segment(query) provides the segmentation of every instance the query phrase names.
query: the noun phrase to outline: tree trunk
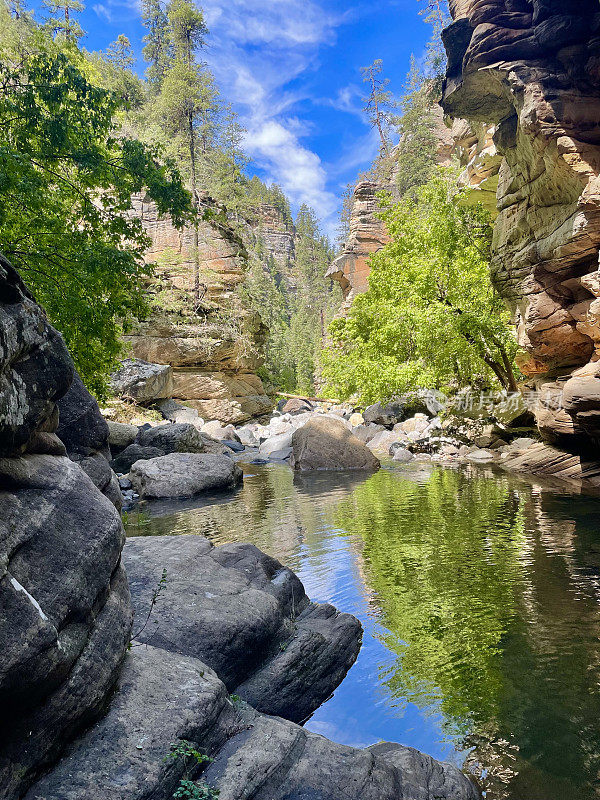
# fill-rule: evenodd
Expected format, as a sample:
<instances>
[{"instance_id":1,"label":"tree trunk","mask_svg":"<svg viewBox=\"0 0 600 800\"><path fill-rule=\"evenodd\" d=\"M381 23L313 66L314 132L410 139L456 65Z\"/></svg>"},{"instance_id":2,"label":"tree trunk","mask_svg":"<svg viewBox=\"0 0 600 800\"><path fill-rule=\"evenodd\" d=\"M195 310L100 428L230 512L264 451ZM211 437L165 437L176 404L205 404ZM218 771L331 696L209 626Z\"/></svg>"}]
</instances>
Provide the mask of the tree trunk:
<instances>
[{"instance_id":1,"label":"tree trunk","mask_svg":"<svg viewBox=\"0 0 600 800\"><path fill-rule=\"evenodd\" d=\"M193 124L193 112L190 111L188 115L189 133L189 144L191 164L191 181L192 203L195 212L194 216L193 233L194 265L193 279L194 283L194 299L197 305L200 299L199 251L199 232L198 219L199 207L197 193L196 168L196 159L194 135Z\"/></svg>"}]
</instances>

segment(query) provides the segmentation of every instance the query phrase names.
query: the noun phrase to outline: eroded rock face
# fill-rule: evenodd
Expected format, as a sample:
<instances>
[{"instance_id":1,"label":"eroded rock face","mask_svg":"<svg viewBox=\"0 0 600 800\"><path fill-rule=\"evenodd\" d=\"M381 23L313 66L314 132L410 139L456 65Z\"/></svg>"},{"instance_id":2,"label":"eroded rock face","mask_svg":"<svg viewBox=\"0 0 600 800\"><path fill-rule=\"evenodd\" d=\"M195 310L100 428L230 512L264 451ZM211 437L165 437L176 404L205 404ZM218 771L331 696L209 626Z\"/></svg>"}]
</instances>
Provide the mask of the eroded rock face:
<instances>
[{"instance_id":1,"label":"eroded rock face","mask_svg":"<svg viewBox=\"0 0 600 800\"><path fill-rule=\"evenodd\" d=\"M86 457L103 441L98 428L84 426L86 404L71 403L74 397L84 398L76 384L68 406L74 414L63 422L64 445L55 433L58 422L57 400L67 395L73 376L73 366L60 335L48 324L41 309L32 301L14 270L0 257L0 648L0 799L19 798L38 772L56 757L68 739L100 709L117 677L118 668L127 649L131 620L128 586L119 561L124 535L119 514L76 463L65 456L67 451ZM80 428L70 424L83 409Z\"/></svg>"},{"instance_id":2,"label":"eroded rock face","mask_svg":"<svg viewBox=\"0 0 600 800\"><path fill-rule=\"evenodd\" d=\"M214 212L211 218L200 223L199 232L200 300L194 298L194 258L193 231L188 226L179 232L167 217L159 217L155 204L141 195L134 203L134 209L152 242L145 259L158 263L155 280L148 288L155 312L126 339L136 358L150 363L172 366L172 378L155 396L141 397L141 401L170 397L190 403L202 417L227 422L238 423L269 412L272 404L256 371L264 363L263 348L267 331L258 314L245 308L235 290L244 280L248 254L240 237L226 221L224 212L208 196L199 197L202 206Z\"/></svg>"},{"instance_id":3,"label":"eroded rock face","mask_svg":"<svg viewBox=\"0 0 600 800\"><path fill-rule=\"evenodd\" d=\"M548 402L539 409L538 420L545 435L566 444L600 437L600 417L594 380L582 382L573 372L600 358L600 282L598 274L600 239L600 14L597 0L456 0L451 5L455 22L443 33L450 60L443 103L446 112L475 122L496 124L494 142L502 156L498 192L498 215L494 232L493 278L511 308L523 354L519 365L537 391L564 392L569 403L557 411Z\"/></svg>"},{"instance_id":4,"label":"eroded rock face","mask_svg":"<svg viewBox=\"0 0 600 800\"><path fill-rule=\"evenodd\" d=\"M349 236L340 255L336 258L327 271L326 275L339 283L343 293L344 303L343 308L348 310L355 296L367 290L368 286L368 277L370 270L369 257L383 247L390 240L384 224L378 216L380 206L377 195L384 187L373 181L361 181L356 185L353 196L349 226Z\"/></svg>"}]
</instances>

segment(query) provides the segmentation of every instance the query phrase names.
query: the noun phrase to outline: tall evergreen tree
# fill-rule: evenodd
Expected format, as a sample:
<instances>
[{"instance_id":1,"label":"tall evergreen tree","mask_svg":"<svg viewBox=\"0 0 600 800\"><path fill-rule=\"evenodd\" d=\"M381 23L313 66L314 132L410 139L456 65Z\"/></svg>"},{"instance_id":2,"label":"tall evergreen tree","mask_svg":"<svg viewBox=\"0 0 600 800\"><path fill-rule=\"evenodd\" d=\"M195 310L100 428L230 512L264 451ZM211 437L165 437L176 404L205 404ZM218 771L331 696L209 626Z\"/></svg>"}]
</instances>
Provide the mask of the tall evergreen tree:
<instances>
[{"instance_id":1,"label":"tall evergreen tree","mask_svg":"<svg viewBox=\"0 0 600 800\"><path fill-rule=\"evenodd\" d=\"M171 44L168 18L160 0L142 0L142 19L147 31L143 40L145 44L143 50L144 59L148 62L147 76L151 87L157 93L162 83L169 59Z\"/></svg>"},{"instance_id":2,"label":"tall evergreen tree","mask_svg":"<svg viewBox=\"0 0 600 800\"><path fill-rule=\"evenodd\" d=\"M395 103L391 91L387 88L390 80L382 77L383 61L377 58L373 63L366 67L361 68L364 83L368 84L369 94L364 99L365 105L363 110L367 113L371 126L377 130L380 140L380 152L382 156L389 156L391 148L390 131L395 119Z\"/></svg>"},{"instance_id":3,"label":"tall evergreen tree","mask_svg":"<svg viewBox=\"0 0 600 800\"><path fill-rule=\"evenodd\" d=\"M193 237L194 241L194 298L199 301L200 289L198 213L199 209L198 185L199 165L198 128L205 105L203 70L196 60L196 52L202 46L207 30L202 13L192 0L172 0L167 11L173 53L164 74L158 104L167 128L167 133L175 138L175 147L179 144L186 153L192 202L196 212Z\"/></svg>"},{"instance_id":4,"label":"tall evergreen tree","mask_svg":"<svg viewBox=\"0 0 600 800\"><path fill-rule=\"evenodd\" d=\"M43 0L43 6L49 11L50 15L47 23L54 36L62 37L68 41L75 42L85 34L79 23L75 15L84 10L85 6L80 0Z\"/></svg>"}]
</instances>

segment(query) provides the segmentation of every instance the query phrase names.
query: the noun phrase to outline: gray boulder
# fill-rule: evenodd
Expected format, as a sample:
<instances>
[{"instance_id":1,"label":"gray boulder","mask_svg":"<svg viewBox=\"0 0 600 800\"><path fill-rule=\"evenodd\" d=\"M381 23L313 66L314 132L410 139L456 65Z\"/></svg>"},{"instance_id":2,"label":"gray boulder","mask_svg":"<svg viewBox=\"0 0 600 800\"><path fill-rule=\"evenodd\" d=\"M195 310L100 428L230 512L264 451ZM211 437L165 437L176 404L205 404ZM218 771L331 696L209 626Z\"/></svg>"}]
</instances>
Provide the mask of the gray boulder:
<instances>
[{"instance_id":1,"label":"gray boulder","mask_svg":"<svg viewBox=\"0 0 600 800\"><path fill-rule=\"evenodd\" d=\"M331 605L317 605L310 602L299 579L290 570L251 545L235 544L215 548L202 536L189 536L129 538L124 551L124 560L129 578L135 612L138 619L143 619L163 569L167 569L167 586L153 613L152 622L139 637L140 642L201 659L217 672L229 690L238 694L261 711L299 721L304 719L320 705L339 684L358 655L361 632L360 624L353 616L338 613Z\"/></svg>"},{"instance_id":2,"label":"gray boulder","mask_svg":"<svg viewBox=\"0 0 600 800\"><path fill-rule=\"evenodd\" d=\"M299 398L291 398L286 401L279 410L280 410L282 414L287 414L294 415L312 411L313 410L313 406L311 402L307 400Z\"/></svg>"},{"instance_id":3,"label":"gray boulder","mask_svg":"<svg viewBox=\"0 0 600 800\"><path fill-rule=\"evenodd\" d=\"M403 447L398 447L395 451L393 455L393 460L398 463L409 463L414 459L414 455L407 449Z\"/></svg>"},{"instance_id":4,"label":"gray boulder","mask_svg":"<svg viewBox=\"0 0 600 800\"><path fill-rule=\"evenodd\" d=\"M111 376L110 385L111 390L118 396L128 398L140 403L144 403L172 397L173 388L172 368L168 365L150 363L139 359L125 359L118 370Z\"/></svg>"},{"instance_id":5,"label":"gray boulder","mask_svg":"<svg viewBox=\"0 0 600 800\"><path fill-rule=\"evenodd\" d=\"M138 461L159 457L165 455L164 451L156 447L145 447L135 443L128 446L125 450L112 460L111 464L113 469L116 473L123 474L128 473L133 465Z\"/></svg>"},{"instance_id":6,"label":"gray boulder","mask_svg":"<svg viewBox=\"0 0 600 800\"><path fill-rule=\"evenodd\" d=\"M153 447L161 450L163 454L178 453L205 453L207 439L211 439L200 432L194 425L187 423L174 423L172 424L163 424L148 428L139 432L136 443L143 447Z\"/></svg>"},{"instance_id":7,"label":"gray boulder","mask_svg":"<svg viewBox=\"0 0 600 800\"><path fill-rule=\"evenodd\" d=\"M0 460L0 485L11 487L10 492L0 490L0 561L4 566L0 583L0 645L3 655L0 666L0 718L11 719L10 736L0 738L0 784L3 798L17 797L21 786L29 784L40 766L52 760L76 729L98 711L117 676L117 670L127 648L131 622L127 582L119 561L124 534L118 512L75 463L67 458L48 455L30 455L17 459Z\"/></svg>"},{"instance_id":8,"label":"gray boulder","mask_svg":"<svg viewBox=\"0 0 600 800\"><path fill-rule=\"evenodd\" d=\"M138 426L131 424L123 423L112 421L108 421L108 440L113 456L121 452L135 441L139 431Z\"/></svg>"},{"instance_id":9,"label":"gray boulder","mask_svg":"<svg viewBox=\"0 0 600 800\"><path fill-rule=\"evenodd\" d=\"M286 432L272 436L260 444L259 451L260 455L269 457L273 453L291 448L293 435L293 429L288 432Z\"/></svg>"},{"instance_id":10,"label":"gray boulder","mask_svg":"<svg viewBox=\"0 0 600 800\"><path fill-rule=\"evenodd\" d=\"M233 488L242 481L242 471L232 459L224 455L189 453L173 453L146 460L139 460L132 465L129 475L133 487L142 498L189 497L205 492Z\"/></svg>"},{"instance_id":11,"label":"gray boulder","mask_svg":"<svg viewBox=\"0 0 600 800\"><path fill-rule=\"evenodd\" d=\"M292 465L295 469L303 471L324 469L333 470L345 469L376 470L380 468L380 463L367 446L354 435L343 421L320 415L311 420L301 428L295 431L292 437Z\"/></svg>"},{"instance_id":12,"label":"gray boulder","mask_svg":"<svg viewBox=\"0 0 600 800\"><path fill-rule=\"evenodd\" d=\"M167 399L158 403L157 407L164 418L172 422L179 423L188 423L200 428L204 425L204 421L199 415L198 411L185 405L180 402L173 399Z\"/></svg>"},{"instance_id":13,"label":"gray boulder","mask_svg":"<svg viewBox=\"0 0 600 800\"><path fill-rule=\"evenodd\" d=\"M99 800L171 800L191 761L169 758L172 743L186 742L213 760L191 771L192 781L220 800L429 800L477 800L480 796L473 784L452 765L439 763L411 748L385 743L363 750L335 744L288 721L259 714L243 702L232 701L223 683L208 666L198 659L147 646L133 648L123 672L120 686L107 715L79 740L62 762L27 793L25 800Z\"/></svg>"}]
</instances>

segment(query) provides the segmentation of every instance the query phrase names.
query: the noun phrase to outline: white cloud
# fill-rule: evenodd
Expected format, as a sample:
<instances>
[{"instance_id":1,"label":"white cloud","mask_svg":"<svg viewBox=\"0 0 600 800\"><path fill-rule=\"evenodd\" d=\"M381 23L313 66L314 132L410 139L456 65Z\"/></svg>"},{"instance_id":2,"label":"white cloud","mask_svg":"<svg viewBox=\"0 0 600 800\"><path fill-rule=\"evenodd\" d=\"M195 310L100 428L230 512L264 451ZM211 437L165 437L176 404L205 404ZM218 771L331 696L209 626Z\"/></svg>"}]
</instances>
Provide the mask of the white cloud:
<instances>
[{"instance_id":1,"label":"white cloud","mask_svg":"<svg viewBox=\"0 0 600 800\"><path fill-rule=\"evenodd\" d=\"M312 206L319 217L325 221L335 213L338 201L334 194L326 189L327 176L320 159L317 154L302 146L297 136L281 122L273 119L264 122L248 132L245 141L245 146L248 153L284 190L295 205L305 204Z\"/></svg>"},{"instance_id":2,"label":"white cloud","mask_svg":"<svg viewBox=\"0 0 600 800\"><path fill-rule=\"evenodd\" d=\"M109 8L102 4L96 4L92 6L95 13L100 17L104 17L109 23L112 22L112 14Z\"/></svg>"},{"instance_id":3,"label":"white cloud","mask_svg":"<svg viewBox=\"0 0 600 800\"><path fill-rule=\"evenodd\" d=\"M324 230L329 234L335 228L338 199L327 187L327 173L318 155L303 144L303 139L313 132L310 126L294 112L300 102L313 99L307 89L298 88L298 78L307 75L318 66L318 49L335 41L336 29L344 19L328 12L314 0L205 0L202 4L210 34L204 55L215 75L224 95L235 104L248 131L245 146L248 153L270 181L279 184L296 207L303 203L310 205L322 221Z\"/></svg>"}]
</instances>

